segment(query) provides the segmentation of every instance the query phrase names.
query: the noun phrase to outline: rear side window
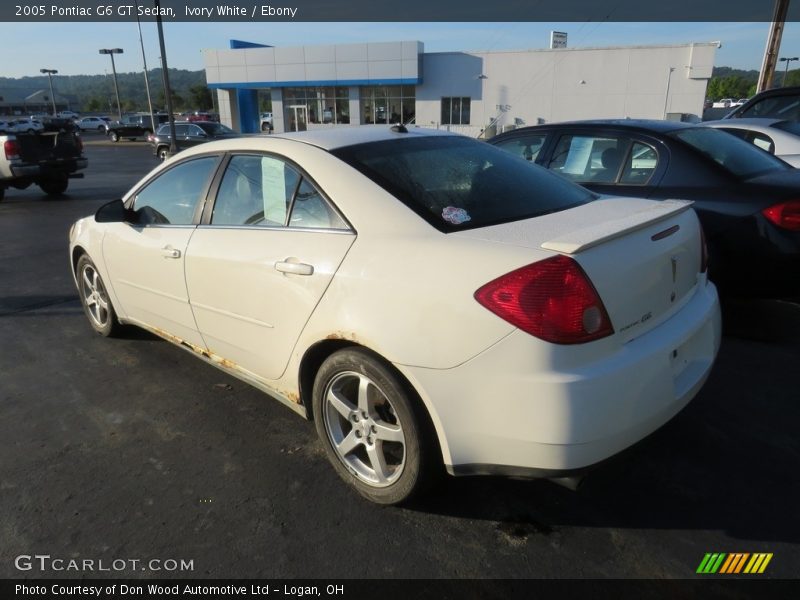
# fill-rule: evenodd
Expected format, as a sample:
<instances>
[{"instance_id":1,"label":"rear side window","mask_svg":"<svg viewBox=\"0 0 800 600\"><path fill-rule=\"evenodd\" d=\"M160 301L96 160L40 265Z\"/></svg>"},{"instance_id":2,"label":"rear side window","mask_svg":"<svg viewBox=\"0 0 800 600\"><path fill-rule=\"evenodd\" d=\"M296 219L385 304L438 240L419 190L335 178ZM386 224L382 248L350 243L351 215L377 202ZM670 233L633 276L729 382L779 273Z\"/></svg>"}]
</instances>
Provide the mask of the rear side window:
<instances>
[{"instance_id":1,"label":"rear side window","mask_svg":"<svg viewBox=\"0 0 800 600\"><path fill-rule=\"evenodd\" d=\"M595 196L586 190L518 157L484 142L457 136L408 137L410 138L361 144L334 150L333 154L358 170L389 192L439 230L448 232L525 219L559 211L593 200Z\"/></svg>"},{"instance_id":2,"label":"rear side window","mask_svg":"<svg viewBox=\"0 0 800 600\"><path fill-rule=\"evenodd\" d=\"M232 158L222 179L212 214L211 223L215 225L223 225L308 228L315 229L348 229L347 225L314 185L293 167L279 158L268 156L237 155Z\"/></svg>"}]
</instances>

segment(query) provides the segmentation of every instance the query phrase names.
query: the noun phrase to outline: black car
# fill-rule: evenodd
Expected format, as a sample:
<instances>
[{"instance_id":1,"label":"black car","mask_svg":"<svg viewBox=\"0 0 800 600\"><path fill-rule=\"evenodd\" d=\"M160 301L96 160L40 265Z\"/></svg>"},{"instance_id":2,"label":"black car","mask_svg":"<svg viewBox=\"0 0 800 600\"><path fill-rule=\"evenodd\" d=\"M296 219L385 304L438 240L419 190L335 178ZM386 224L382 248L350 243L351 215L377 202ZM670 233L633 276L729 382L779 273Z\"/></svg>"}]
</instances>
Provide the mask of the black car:
<instances>
[{"instance_id":1,"label":"black car","mask_svg":"<svg viewBox=\"0 0 800 600\"><path fill-rule=\"evenodd\" d=\"M133 140L139 137L145 137L153 133L153 128L152 124L154 120L157 127L168 120L168 115L160 113L155 113L151 119L150 114L143 114L127 115L122 118L122 121L116 121L108 124L106 128L106 133L112 142L116 142L123 138Z\"/></svg>"},{"instance_id":2,"label":"black car","mask_svg":"<svg viewBox=\"0 0 800 600\"><path fill-rule=\"evenodd\" d=\"M599 194L657 199L692 199L704 229L710 258L709 274L724 294L769 297L800 295L800 171L745 141L719 130L670 121L624 120L600 120L542 125L518 129L490 138L489 142L527 160L557 172Z\"/></svg>"},{"instance_id":3,"label":"black car","mask_svg":"<svg viewBox=\"0 0 800 600\"><path fill-rule=\"evenodd\" d=\"M769 118L792 121L800 121L800 86L786 87L772 89L761 92L728 114L723 118Z\"/></svg>"},{"instance_id":4,"label":"black car","mask_svg":"<svg viewBox=\"0 0 800 600\"><path fill-rule=\"evenodd\" d=\"M226 126L216 122L175 122L176 144L179 150L210 141L241 136ZM168 157L171 137L169 123L163 123L152 138L154 153L159 159L164 160Z\"/></svg>"}]
</instances>

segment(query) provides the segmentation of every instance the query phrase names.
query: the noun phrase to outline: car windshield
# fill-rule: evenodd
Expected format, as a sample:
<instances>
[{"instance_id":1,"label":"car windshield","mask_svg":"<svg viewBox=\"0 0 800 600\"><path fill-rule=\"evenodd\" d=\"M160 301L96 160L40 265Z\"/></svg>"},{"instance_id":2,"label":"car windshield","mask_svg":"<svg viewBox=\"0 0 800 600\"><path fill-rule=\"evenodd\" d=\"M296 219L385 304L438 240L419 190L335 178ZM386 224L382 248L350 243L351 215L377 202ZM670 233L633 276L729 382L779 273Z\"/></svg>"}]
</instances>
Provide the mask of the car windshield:
<instances>
[{"instance_id":1,"label":"car windshield","mask_svg":"<svg viewBox=\"0 0 800 600\"><path fill-rule=\"evenodd\" d=\"M448 232L480 227L534 217L567 209L593 200L595 196L590 192L540 167L483 142L456 136L430 136L359 144L334 150L333 154L358 170L395 196L440 231Z\"/></svg>"},{"instance_id":2,"label":"car windshield","mask_svg":"<svg viewBox=\"0 0 800 600\"><path fill-rule=\"evenodd\" d=\"M197 123L207 134L211 135L234 134L235 132L228 127L219 123Z\"/></svg>"},{"instance_id":3,"label":"car windshield","mask_svg":"<svg viewBox=\"0 0 800 600\"><path fill-rule=\"evenodd\" d=\"M674 131L669 135L680 140L715 162L737 178L744 180L772 171L779 170L792 169L789 165L751 144L726 132L715 129L699 127Z\"/></svg>"},{"instance_id":4,"label":"car windshield","mask_svg":"<svg viewBox=\"0 0 800 600\"><path fill-rule=\"evenodd\" d=\"M765 98L756 102L737 116L741 117L749 117L774 118L790 120L800 120L800 94L789 94Z\"/></svg>"}]
</instances>

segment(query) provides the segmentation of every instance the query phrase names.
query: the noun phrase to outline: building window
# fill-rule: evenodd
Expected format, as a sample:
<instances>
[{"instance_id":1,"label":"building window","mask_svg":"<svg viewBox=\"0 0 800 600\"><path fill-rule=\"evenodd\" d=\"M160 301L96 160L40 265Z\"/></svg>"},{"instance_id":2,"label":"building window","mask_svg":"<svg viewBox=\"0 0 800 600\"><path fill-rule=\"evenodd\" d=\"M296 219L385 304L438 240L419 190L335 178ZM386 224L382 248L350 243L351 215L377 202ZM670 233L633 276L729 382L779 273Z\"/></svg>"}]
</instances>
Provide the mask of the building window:
<instances>
[{"instance_id":1,"label":"building window","mask_svg":"<svg viewBox=\"0 0 800 600\"><path fill-rule=\"evenodd\" d=\"M470 125L470 105L471 101L470 97L443 97L442 101L441 124L466 125Z\"/></svg>"},{"instance_id":2,"label":"building window","mask_svg":"<svg viewBox=\"0 0 800 600\"><path fill-rule=\"evenodd\" d=\"M360 101L361 123L366 124L375 124L380 123L391 124L402 123L406 124L413 122L415 115L415 85L401 85L399 86L362 86L359 93Z\"/></svg>"},{"instance_id":3,"label":"building window","mask_svg":"<svg viewBox=\"0 0 800 600\"><path fill-rule=\"evenodd\" d=\"M298 119L305 120L309 123L322 124L349 124L350 120L349 113L349 91L347 87L310 87L306 88L285 88L284 93L284 107L296 107L298 111ZM294 109L285 108L285 123L290 124L294 118ZM305 122L297 123L299 131L305 129ZM287 126L287 130L296 130L294 127Z\"/></svg>"}]
</instances>

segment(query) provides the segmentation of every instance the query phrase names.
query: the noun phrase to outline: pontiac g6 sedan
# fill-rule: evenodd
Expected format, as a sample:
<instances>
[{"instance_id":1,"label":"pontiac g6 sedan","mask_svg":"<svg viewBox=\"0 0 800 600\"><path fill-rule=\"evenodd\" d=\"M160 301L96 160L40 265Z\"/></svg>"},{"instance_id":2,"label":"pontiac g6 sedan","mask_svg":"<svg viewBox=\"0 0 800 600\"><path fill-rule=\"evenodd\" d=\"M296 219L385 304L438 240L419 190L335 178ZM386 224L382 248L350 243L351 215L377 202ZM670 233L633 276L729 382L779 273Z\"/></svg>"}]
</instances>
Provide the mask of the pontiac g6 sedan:
<instances>
[{"instance_id":1,"label":"pontiac g6 sedan","mask_svg":"<svg viewBox=\"0 0 800 600\"><path fill-rule=\"evenodd\" d=\"M70 263L89 323L100 335L116 335L124 323L142 327L263 390L314 423L337 473L374 503L397 504L422 491L442 465L454 476L473 473L561 478L616 454L664 424L694 397L710 372L721 339L717 290L708 282L700 227L689 203L598 197L571 182L488 144L443 132L366 126L212 142L183 152L152 171L125 196L74 224L70 232Z\"/></svg>"}]
</instances>

